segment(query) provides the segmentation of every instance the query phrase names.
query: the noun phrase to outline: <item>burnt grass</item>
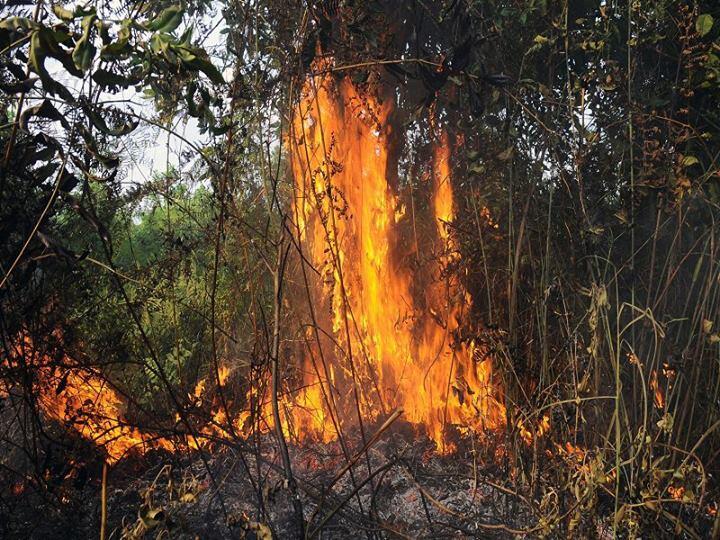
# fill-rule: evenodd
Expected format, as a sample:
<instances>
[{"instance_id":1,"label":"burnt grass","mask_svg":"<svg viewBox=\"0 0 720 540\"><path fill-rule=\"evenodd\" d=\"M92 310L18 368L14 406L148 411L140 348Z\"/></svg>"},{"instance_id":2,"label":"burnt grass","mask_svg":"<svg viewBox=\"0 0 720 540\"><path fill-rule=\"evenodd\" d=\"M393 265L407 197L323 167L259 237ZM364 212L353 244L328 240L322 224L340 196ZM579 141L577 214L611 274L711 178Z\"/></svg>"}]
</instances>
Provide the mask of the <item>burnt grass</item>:
<instances>
[{"instance_id":1,"label":"burnt grass","mask_svg":"<svg viewBox=\"0 0 720 540\"><path fill-rule=\"evenodd\" d=\"M289 445L308 532L320 538L391 537L431 538L472 536L510 538L514 535L501 527L526 527L533 521L520 500L491 485L503 477L503 466L496 463L484 464L466 443L452 455L438 455L433 444L407 426L389 432L356 461L351 469L341 475L348 463L338 443L325 444L310 442ZM154 538L203 539L287 537L292 529L292 506L280 459L269 435L263 435L252 449L239 450L231 445L218 444L206 454L153 451L141 456L131 456L109 468L107 483L107 538ZM72 448L73 456L86 454L88 459L70 464L60 452L44 485L27 481L20 492L16 481L3 495L2 538L97 538L100 526L102 461L93 449L77 441L84 449ZM484 446L481 452L487 454L490 447ZM499 529L479 527L482 523Z\"/></svg>"},{"instance_id":2,"label":"burnt grass","mask_svg":"<svg viewBox=\"0 0 720 540\"><path fill-rule=\"evenodd\" d=\"M481 441L458 440L455 450L445 455L438 453L433 443L406 424L398 423L356 460L350 470L339 443L290 443L290 452L309 537L327 539L364 538L612 538L613 497L598 489L591 508L577 499L577 488L559 486L559 478L578 479L573 465L548 455L545 470L537 474L534 491L530 486L533 471L523 471L518 459L510 459L502 441L491 434ZM154 451L124 459L107 470L107 539L171 538L180 540L242 538L290 538L294 526L291 497L272 435L265 434L240 445L217 442L203 453ZM78 440L71 454L55 453L42 486L37 482L26 481L20 493L17 482L3 492L0 537L10 539L58 539L97 538L100 527L102 460L91 446ZM659 530L657 538L678 538L673 529ZM84 454L88 459L71 462L64 458ZM710 521L695 530L710 532Z\"/></svg>"}]
</instances>

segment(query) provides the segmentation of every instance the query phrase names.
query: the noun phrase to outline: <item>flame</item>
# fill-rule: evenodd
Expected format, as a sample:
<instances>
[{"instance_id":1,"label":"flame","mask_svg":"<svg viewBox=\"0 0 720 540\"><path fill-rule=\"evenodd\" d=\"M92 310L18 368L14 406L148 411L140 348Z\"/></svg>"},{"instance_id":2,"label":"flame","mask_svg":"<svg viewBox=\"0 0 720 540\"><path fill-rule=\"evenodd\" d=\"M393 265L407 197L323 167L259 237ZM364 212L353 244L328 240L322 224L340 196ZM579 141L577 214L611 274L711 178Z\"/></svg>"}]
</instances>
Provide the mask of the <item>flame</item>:
<instances>
[{"instance_id":1,"label":"flame","mask_svg":"<svg viewBox=\"0 0 720 540\"><path fill-rule=\"evenodd\" d=\"M451 182L450 161L450 144L447 131L441 130L438 141L433 147L433 207L434 215L437 221L438 234L442 240L448 243L448 247L453 246L449 236L448 225L453 221L455 213L454 209L453 194Z\"/></svg>"},{"instance_id":2,"label":"flame","mask_svg":"<svg viewBox=\"0 0 720 540\"><path fill-rule=\"evenodd\" d=\"M193 397L197 400L201 399L205 391L206 383L206 379L203 378L198 381L193 391L192 397Z\"/></svg>"},{"instance_id":3,"label":"flame","mask_svg":"<svg viewBox=\"0 0 720 540\"><path fill-rule=\"evenodd\" d=\"M219 384L220 386L224 386L229 378L231 371L229 367L224 365L218 366L218 371L217 375Z\"/></svg>"},{"instance_id":4,"label":"flame","mask_svg":"<svg viewBox=\"0 0 720 540\"><path fill-rule=\"evenodd\" d=\"M654 404L656 408L660 409L664 409L665 405L665 397L661 388L658 383L658 378L656 370L652 370L650 379L649 384L654 396Z\"/></svg>"},{"instance_id":5,"label":"flame","mask_svg":"<svg viewBox=\"0 0 720 540\"><path fill-rule=\"evenodd\" d=\"M685 494L685 486L674 486L672 485L667 488L669 494L673 499L678 500L682 500Z\"/></svg>"},{"instance_id":6,"label":"flame","mask_svg":"<svg viewBox=\"0 0 720 540\"><path fill-rule=\"evenodd\" d=\"M587 450L579 446L573 444L568 441L563 445L555 443L555 446L559 454L571 458L580 463L585 461L587 454Z\"/></svg>"},{"instance_id":7,"label":"flame","mask_svg":"<svg viewBox=\"0 0 720 540\"><path fill-rule=\"evenodd\" d=\"M310 285L321 329L308 330L309 350L301 357L297 389L291 390L286 380L281 397L281 429L287 438L333 441L344 428L356 428L388 416L392 410L402 409L405 419L423 429L442 453L454 450L446 435L450 426L481 434L505 425L505 408L498 398L500 389L493 372L493 360L486 347L462 336L461 322L467 320L473 300L451 267L462 258L452 226L457 214L453 189L451 140L434 109L429 120L432 150L429 162L426 202L411 217L422 221L422 245L408 243L409 220L403 191L395 184L398 160L391 150L394 134L390 120L393 100L358 91L348 77L338 80L328 74L307 79L288 134L294 189L292 209L304 255L321 277ZM74 370L68 372L65 388L58 393L52 385L53 373L50 367L37 378L45 381L40 400L43 411L48 417L71 424L85 438L103 446L111 463L133 450L154 447L170 448L171 443L126 424L124 399L98 375ZM231 374L230 365L220 365L216 376L198 381L189 397L196 405L209 405L211 421L199 428L197 436L187 436L186 447L198 449L217 436L247 435L254 425L266 430L273 426L268 390L251 387L246 398L254 409L232 413L231 401L208 397L208 387L225 387ZM543 435L550 427L545 416L532 429L519 425L524 440ZM488 210L482 216L494 226Z\"/></svg>"},{"instance_id":8,"label":"flame","mask_svg":"<svg viewBox=\"0 0 720 540\"><path fill-rule=\"evenodd\" d=\"M459 339L461 321L467 318L472 299L456 277L446 277L445 267L460 258L450 228L455 216L451 168L451 144L447 133L431 118L431 129L434 136L428 221L434 224L436 262L418 270L407 262L418 255L409 252L402 232L406 217L401 193L391 180L398 164L389 147L394 134L389 120L393 102L359 92L347 77L337 81L331 75L309 77L292 121L290 159L295 185L294 210L302 244L322 278L314 293L330 314L327 331L334 337L329 370L318 366L318 358L304 358L301 390L286 393L287 424L282 430L297 436L314 436L326 441L336 435L336 429L379 418L393 409L402 408L407 420L423 427L442 452L453 449L444 436L448 425L468 426L480 432L503 425L505 409L496 398L498 385L493 379L492 360L482 346Z\"/></svg>"},{"instance_id":9,"label":"flame","mask_svg":"<svg viewBox=\"0 0 720 540\"><path fill-rule=\"evenodd\" d=\"M527 445L531 444L535 438L540 438L550 430L550 419L548 415L543 415L542 418L533 425L520 419L518 420L517 425L520 436Z\"/></svg>"},{"instance_id":10,"label":"flame","mask_svg":"<svg viewBox=\"0 0 720 540\"><path fill-rule=\"evenodd\" d=\"M42 410L50 418L70 425L83 437L104 448L107 454L107 461L112 464L119 460L132 451L142 451L151 447L172 448L170 442L159 438L155 438L124 422L125 412L124 399L101 378L88 373L69 371L66 376L67 383L63 391L54 396L52 390L40 393L39 402Z\"/></svg>"},{"instance_id":11,"label":"flame","mask_svg":"<svg viewBox=\"0 0 720 540\"><path fill-rule=\"evenodd\" d=\"M151 448L164 448L172 451L174 447L170 441L141 431L125 421L125 400L105 379L90 371L70 368L59 376L56 372L55 364L51 358L37 349L29 337L19 338L12 348L17 355L32 358L35 377L34 389L38 398L37 402L42 413L48 418L62 423L71 428L84 438L105 449L108 463L113 464L132 452L143 452Z\"/></svg>"}]
</instances>

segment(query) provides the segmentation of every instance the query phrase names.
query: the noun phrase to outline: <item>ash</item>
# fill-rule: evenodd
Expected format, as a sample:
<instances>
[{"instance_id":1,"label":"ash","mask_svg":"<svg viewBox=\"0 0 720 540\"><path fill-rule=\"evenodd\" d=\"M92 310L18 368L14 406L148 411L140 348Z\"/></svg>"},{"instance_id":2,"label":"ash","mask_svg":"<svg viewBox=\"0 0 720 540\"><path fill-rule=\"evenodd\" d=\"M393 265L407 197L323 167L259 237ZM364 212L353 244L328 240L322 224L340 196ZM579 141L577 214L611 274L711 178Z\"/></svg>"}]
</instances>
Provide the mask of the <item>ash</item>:
<instances>
[{"instance_id":1,"label":"ash","mask_svg":"<svg viewBox=\"0 0 720 540\"><path fill-rule=\"evenodd\" d=\"M405 434L391 434L367 450L346 458L339 443L291 445L293 469L303 507L307 536L325 539L354 538L454 538L458 537L513 538L531 531L533 522L527 500L513 489L508 481L500 482L503 473L501 464L481 465L486 457L469 449L439 456L432 442ZM196 455L170 461L161 460L138 479L121 488L109 490L108 504L111 538L174 538L183 539L260 538L292 538L293 524L292 501L279 456L270 441L262 440L251 449L225 448L202 459Z\"/></svg>"}]
</instances>

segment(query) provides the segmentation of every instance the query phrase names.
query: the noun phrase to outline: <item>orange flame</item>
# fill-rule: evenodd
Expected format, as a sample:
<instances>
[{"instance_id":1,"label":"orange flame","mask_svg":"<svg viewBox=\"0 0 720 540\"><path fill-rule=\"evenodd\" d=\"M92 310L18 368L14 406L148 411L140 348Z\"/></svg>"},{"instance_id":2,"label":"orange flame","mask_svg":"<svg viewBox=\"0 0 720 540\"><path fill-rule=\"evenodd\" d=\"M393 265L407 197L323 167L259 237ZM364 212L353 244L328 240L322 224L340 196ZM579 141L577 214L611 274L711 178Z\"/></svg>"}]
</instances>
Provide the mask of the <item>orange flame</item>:
<instances>
[{"instance_id":1,"label":"orange flame","mask_svg":"<svg viewBox=\"0 0 720 540\"><path fill-rule=\"evenodd\" d=\"M672 485L667 488L669 494L673 499L678 500L682 500L685 494L685 486L674 486Z\"/></svg>"},{"instance_id":2,"label":"orange flame","mask_svg":"<svg viewBox=\"0 0 720 540\"><path fill-rule=\"evenodd\" d=\"M448 425L469 426L480 432L504 424L504 408L496 399L497 384L493 380L492 361L481 346L458 339L461 321L468 314L471 298L456 278L443 276L444 266L460 258L449 227L455 216L450 159L451 146L446 131L432 126L436 136L432 157L432 192L429 206L435 226L436 243L442 252L434 266L416 271L408 262L411 256L401 233L405 214L399 191L392 181L397 162L389 150L393 133L389 120L391 101L359 93L348 77L336 82L330 75L309 78L303 90L303 98L294 114L290 136L291 165L295 183L295 212L300 239L323 278L316 291L319 300L332 313L328 325L334 340L332 368L327 373L306 357L302 385L288 406L291 426L282 426L288 432L327 440L335 435L333 416L341 427L357 423L352 411L359 411L364 420L374 420L393 409L401 407L408 421L423 426L442 452L452 449L443 436ZM328 397L335 391L337 401Z\"/></svg>"},{"instance_id":3,"label":"orange flame","mask_svg":"<svg viewBox=\"0 0 720 540\"><path fill-rule=\"evenodd\" d=\"M661 388L658 383L658 378L656 370L652 370L649 384L652 391L653 391L654 403L655 407L662 410L665 406L665 397Z\"/></svg>"},{"instance_id":4,"label":"orange flame","mask_svg":"<svg viewBox=\"0 0 720 540\"><path fill-rule=\"evenodd\" d=\"M527 445L531 444L535 438L539 438L541 437L550 430L550 420L547 415L543 415L533 426L532 423L525 422L521 419L518 420L517 425L520 436Z\"/></svg>"},{"instance_id":5,"label":"orange flame","mask_svg":"<svg viewBox=\"0 0 720 540\"><path fill-rule=\"evenodd\" d=\"M121 459L130 452L160 447L173 449L169 441L151 436L124 422L125 410L123 398L102 379L91 374L69 371L66 376L67 383L63 391L54 396L52 391L41 393L39 402L43 411L48 417L70 425L83 437L104 448L107 454L107 461L112 464Z\"/></svg>"},{"instance_id":6,"label":"orange flame","mask_svg":"<svg viewBox=\"0 0 720 540\"><path fill-rule=\"evenodd\" d=\"M452 227L456 212L452 181L452 143L433 113L429 123L433 142L425 216L419 211L429 233L422 249L437 255L426 263L408 248L407 233L409 221L401 190L395 184L398 162L390 148L394 135L389 118L393 108L390 100L359 92L348 77L337 81L330 75L309 77L292 120L289 136L291 165L295 186L293 205L300 244L321 278L312 285L324 337L314 342L302 360L301 387L295 391L284 388L281 407L282 429L286 436L330 441L338 437L338 430L386 417L394 409L402 409L408 422L422 426L441 452L450 452L454 445L445 438L450 425L480 433L504 426L506 410L497 397L500 389L493 377L492 359L485 347L461 337L461 321L468 319L472 298L449 267L461 259ZM104 447L112 463L134 448L169 447L170 441L155 438L124 423L123 399L98 376L71 371L63 392L43 391L41 403L46 416L63 421L83 417L74 427L82 436ZM198 437L188 437L187 445L194 450L202 445L200 439L227 435L230 430L246 435L255 419L248 410L228 419L227 403L210 402L212 421L200 429ZM252 387L247 397L261 410L261 427L270 428L273 424L267 393ZM528 441L550 429L546 416L536 426L520 434ZM202 378L189 397L200 405L206 398L208 382ZM223 387L230 376L229 366L219 366L216 382ZM322 346L326 355L317 357Z\"/></svg>"},{"instance_id":7,"label":"orange flame","mask_svg":"<svg viewBox=\"0 0 720 540\"><path fill-rule=\"evenodd\" d=\"M73 429L84 438L104 448L108 463L113 464L131 452L142 452L152 448L173 449L172 442L141 431L125 421L125 400L101 377L91 372L70 368L58 378L52 360L34 347L31 338L20 338L13 348L18 355L31 356L36 377L35 388L38 398L39 408L46 417L60 422Z\"/></svg>"}]
</instances>

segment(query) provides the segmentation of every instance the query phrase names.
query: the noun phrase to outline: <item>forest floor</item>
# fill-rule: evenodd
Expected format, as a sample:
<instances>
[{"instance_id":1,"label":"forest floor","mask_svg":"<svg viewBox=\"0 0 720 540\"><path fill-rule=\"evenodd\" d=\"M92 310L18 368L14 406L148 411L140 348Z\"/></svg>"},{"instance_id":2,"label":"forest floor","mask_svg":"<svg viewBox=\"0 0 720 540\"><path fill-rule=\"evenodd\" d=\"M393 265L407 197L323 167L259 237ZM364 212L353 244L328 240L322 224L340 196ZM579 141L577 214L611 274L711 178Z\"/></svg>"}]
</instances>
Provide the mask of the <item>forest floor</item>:
<instances>
[{"instance_id":1,"label":"forest floor","mask_svg":"<svg viewBox=\"0 0 720 540\"><path fill-rule=\"evenodd\" d=\"M442 456L426 438L415 438L408 431L388 433L365 453L354 456L351 469L338 443L309 443L289 446L308 533L317 538L432 538L465 537L500 538L533 537L537 524L528 498L507 487L513 483L499 463L483 464L484 458L467 448ZM224 445L203 454L156 451L126 459L107 469L107 539L171 538L176 539L287 538L293 526L292 499L272 437L265 435L254 449L241 451ZM15 505L4 509L12 518L12 526L5 529L6 538L97 538L100 526L102 461L87 462L81 468L64 466L56 471L61 480L53 490L28 490L20 497L11 497ZM491 450L484 446L483 456Z\"/></svg>"},{"instance_id":2,"label":"forest floor","mask_svg":"<svg viewBox=\"0 0 720 540\"><path fill-rule=\"evenodd\" d=\"M432 452L432 443L399 439L378 444L357 460L350 474L346 467L347 462L336 445L315 444L291 448L294 471L309 533L323 539L367 537L417 538L468 537L512 538L525 529L532 528L529 510L517 496L496 482L502 472L495 466L482 468L473 462L472 456L441 456ZM261 538L287 538L292 530L293 518L291 496L281 469L279 456L263 451L261 457L225 450L205 462L197 457L175 466L161 462L122 488L111 489L108 501L110 530L124 530L126 535L140 537L145 532L167 530L169 537L182 539Z\"/></svg>"}]
</instances>

